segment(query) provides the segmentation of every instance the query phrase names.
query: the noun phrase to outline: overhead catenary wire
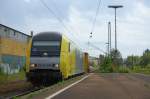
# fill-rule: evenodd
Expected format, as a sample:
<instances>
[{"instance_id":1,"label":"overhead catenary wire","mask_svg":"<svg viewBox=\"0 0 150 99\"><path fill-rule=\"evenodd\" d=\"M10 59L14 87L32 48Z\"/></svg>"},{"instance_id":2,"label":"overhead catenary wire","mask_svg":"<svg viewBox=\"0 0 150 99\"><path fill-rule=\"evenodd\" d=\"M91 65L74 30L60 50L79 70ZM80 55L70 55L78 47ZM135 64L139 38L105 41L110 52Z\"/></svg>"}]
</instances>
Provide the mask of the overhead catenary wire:
<instances>
[{"instance_id":1,"label":"overhead catenary wire","mask_svg":"<svg viewBox=\"0 0 150 99\"><path fill-rule=\"evenodd\" d=\"M51 0L51 1L55 7L55 11L56 9L57 11L60 15L63 15L61 9L58 8L56 2L53 1L55 0ZM75 32L80 34L80 31L74 28L73 26L69 25L69 27L75 31ZM76 35L75 35L76 37L78 36Z\"/></svg>"},{"instance_id":2,"label":"overhead catenary wire","mask_svg":"<svg viewBox=\"0 0 150 99\"><path fill-rule=\"evenodd\" d=\"M101 49L93 44L89 42L88 42L90 46L97 50L98 50L103 53L106 54L106 52Z\"/></svg>"},{"instance_id":3,"label":"overhead catenary wire","mask_svg":"<svg viewBox=\"0 0 150 99\"><path fill-rule=\"evenodd\" d=\"M49 12L55 16L57 20L61 23L64 28L65 29L67 30L65 31L72 33L70 31L66 26L60 17L57 16L54 12L44 1L45 0L39 0L43 5L44 6L46 7ZM93 27L92 26L93 30L95 25L97 15L98 15L100 3L100 0L99 1L99 2L98 6L94 20ZM101 52L106 53L97 47L91 44L89 45L91 45L97 49L97 50L101 50Z\"/></svg>"},{"instance_id":4,"label":"overhead catenary wire","mask_svg":"<svg viewBox=\"0 0 150 99\"><path fill-rule=\"evenodd\" d=\"M45 0L39 0L43 5L44 7L45 5L45 9L46 7L48 11L54 15L57 19L63 26L66 30L66 31L70 32L70 31L65 25L61 19L57 16L51 8L47 6L47 4L43 1Z\"/></svg>"},{"instance_id":5,"label":"overhead catenary wire","mask_svg":"<svg viewBox=\"0 0 150 99\"><path fill-rule=\"evenodd\" d=\"M61 10L57 7L57 4L53 1L55 0L51 0L51 1L55 7L55 10L60 14L58 15L63 15ZM80 32L76 30L73 26L69 25L67 26L71 28L70 29L74 30L75 32L80 34ZM77 41L79 41L78 36L79 35L75 35L73 32L72 35ZM80 43L79 44L80 46Z\"/></svg>"},{"instance_id":6,"label":"overhead catenary wire","mask_svg":"<svg viewBox=\"0 0 150 99\"><path fill-rule=\"evenodd\" d=\"M97 18L100 8L101 0L98 0L98 4L94 18L91 29L91 32L89 33L93 33L94 29L95 29L95 25L97 20Z\"/></svg>"},{"instance_id":7,"label":"overhead catenary wire","mask_svg":"<svg viewBox=\"0 0 150 99\"><path fill-rule=\"evenodd\" d=\"M102 0L98 0L98 3L95 15L93 19L92 25L91 28L90 35L88 41L89 43L90 41L90 40L93 36L93 32L95 28L95 24L97 20L97 17L99 12L101 1Z\"/></svg>"},{"instance_id":8,"label":"overhead catenary wire","mask_svg":"<svg viewBox=\"0 0 150 99\"><path fill-rule=\"evenodd\" d=\"M90 45L95 48L99 50L104 53L106 53L94 45L92 45L90 44L90 40L93 36L93 32L95 28L95 23L96 25L97 18L100 8L101 0L98 0L98 4L96 10L95 16L94 16L91 28L90 35L88 41L88 50Z\"/></svg>"},{"instance_id":9,"label":"overhead catenary wire","mask_svg":"<svg viewBox=\"0 0 150 99\"><path fill-rule=\"evenodd\" d=\"M64 28L68 33L72 33L73 35L71 36L74 37L78 42L79 40L75 37L74 33L71 32L68 28L64 23L62 19L56 15L52 9L43 1L45 0L39 0L43 5L46 9L47 7L47 10L55 16L57 20L61 23ZM81 46L79 42L78 45L80 45ZM58 10L58 9L57 8L57 10Z\"/></svg>"}]
</instances>

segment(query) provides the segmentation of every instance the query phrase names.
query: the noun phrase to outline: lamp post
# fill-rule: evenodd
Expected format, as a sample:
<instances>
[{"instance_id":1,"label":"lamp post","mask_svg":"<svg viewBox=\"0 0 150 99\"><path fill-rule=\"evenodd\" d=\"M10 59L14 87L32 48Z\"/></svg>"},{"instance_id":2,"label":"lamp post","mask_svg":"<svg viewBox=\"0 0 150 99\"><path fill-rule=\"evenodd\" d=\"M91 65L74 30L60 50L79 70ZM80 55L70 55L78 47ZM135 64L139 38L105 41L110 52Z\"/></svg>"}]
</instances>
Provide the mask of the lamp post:
<instances>
[{"instance_id":1,"label":"lamp post","mask_svg":"<svg viewBox=\"0 0 150 99\"><path fill-rule=\"evenodd\" d=\"M122 8L124 6L120 5L109 5L108 8L114 8L115 10L115 49L117 52L117 32L116 19L116 9L118 8Z\"/></svg>"}]
</instances>

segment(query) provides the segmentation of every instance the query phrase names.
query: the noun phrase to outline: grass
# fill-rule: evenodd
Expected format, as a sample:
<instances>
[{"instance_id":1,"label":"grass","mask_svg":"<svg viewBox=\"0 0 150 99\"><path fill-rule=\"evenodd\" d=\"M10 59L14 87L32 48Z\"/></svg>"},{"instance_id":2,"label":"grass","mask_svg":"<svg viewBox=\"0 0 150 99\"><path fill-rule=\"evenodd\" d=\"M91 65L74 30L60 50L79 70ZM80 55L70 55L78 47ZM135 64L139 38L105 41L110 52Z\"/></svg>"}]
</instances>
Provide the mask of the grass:
<instances>
[{"instance_id":1,"label":"grass","mask_svg":"<svg viewBox=\"0 0 150 99\"><path fill-rule=\"evenodd\" d=\"M144 67L140 66L134 66L130 67L124 66L116 66L111 63L110 59L105 59L105 61L99 66L99 70L98 71L102 73L139 73L146 74L150 74L150 64Z\"/></svg>"},{"instance_id":2,"label":"grass","mask_svg":"<svg viewBox=\"0 0 150 99\"><path fill-rule=\"evenodd\" d=\"M122 66L117 66L119 67L113 66L110 64L106 64L108 65L100 66L99 71L99 72L104 73L129 73L131 71L128 67Z\"/></svg>"},{"instance_id":3,"label":"grass","mask_svg":"<svg viewBox=\"0 0 150 99\"><path fill-rule=\"evenodd\" d=\"M0 74L0 84L2 84L6 82L7 78L5 74L1 73Z\"/></svg>"},{"instance_id":4,"label":"grass","mask_svg":"<svg viewBox=\"0 0 150 99\"><path fill-rule=\"evenodd\" d=\"M139 66L134 66L131 70L131 72L135 73L139 73L146 74L150 75L150 67L147 67L143 68Z\"/></svg>"},{"instance_id":5,"label":"grass","mask_svg":"<svg viewBox=\"0 0 150 99\"><path fill-rule=\"evenodd\" d=\"M6 74L0 73L0 84L5 84L11 82L20 80L24 80L25 78L25 72L26 71L22 70L18 73L14 74L9 75L11 74L7 75L9 74Z\"/></svg>"},{"instance_id":6,"label":"grass","mask_svg":"<svg viewBox=\"0 0 150 99\"><path fill-rule=\"evenodd\" d=\"M113 72L120 73L129 73L130 71L131 70L127 67L123 66L118 66L120 67L116 67Z\"/></svg>"}]
</instances>

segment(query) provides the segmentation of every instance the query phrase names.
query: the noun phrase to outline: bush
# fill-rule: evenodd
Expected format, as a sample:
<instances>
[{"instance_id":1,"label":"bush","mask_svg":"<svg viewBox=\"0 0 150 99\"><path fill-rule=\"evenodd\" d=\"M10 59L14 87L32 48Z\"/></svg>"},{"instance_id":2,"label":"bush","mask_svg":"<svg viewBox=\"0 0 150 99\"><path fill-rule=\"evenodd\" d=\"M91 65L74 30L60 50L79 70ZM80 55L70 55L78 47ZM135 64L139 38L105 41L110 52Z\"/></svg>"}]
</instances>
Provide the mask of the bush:
<instances>
[{"instance_id":1,"label":"bush","mask_svg":"<svg viewBox=\"0 0 150 99\"><path fill-rule=\"evenodd\" d=\"M134 66L132 70L132 72L137 73L139 73L150 74L150 67L148 66L144 68L145 67L135 66Z\"/></svg>"},{"instance_id":2,"label":"bush","mask_svg":"<svg viewBox=\"0 0 150 99\"><path fill-rule=\"evenodd\" d=\"M121 66L118 68L118 72L121 73L129 73L130 69L129 71L129 68L122 66Z\"/></svg>"},{"instance_id":3,"label":"bush","mask_svg":"<svg viewBox=\"0 0 150 99\"><path fill-rule=\"evenodd\" d=\"M4 74L3 73L2 68L0 68L0 75Z\"/></svg>"},{"instance_id":4,"label":"bush","mask_svg":"<svg viewBox=\"0 0 150 99\"><path fill-rule=\"evenodd\" d=\"M112 64L110 58L108 58L106 57L103 62L100 66L99 68L100 72L104 73L108 73L113 72Z\"/></svg>"},{"instance_id":5,"label":"bush","mask_svg":"<svg viewBox=\"0 0 150 99\"><path fill-rule=\"evenodd\" d=\"M2 72L1 67L0 69L0 75Z\"/></svg>"},{"instance_id":6,"label":"bush","mask_svg":"<svg viewBox=\"0 0 150 99\"><path fill-rule=\"evenodd\" d=\"M150 69L150 65L149 63L146 67L146 68Z\"/></svg>"}]
</instances>

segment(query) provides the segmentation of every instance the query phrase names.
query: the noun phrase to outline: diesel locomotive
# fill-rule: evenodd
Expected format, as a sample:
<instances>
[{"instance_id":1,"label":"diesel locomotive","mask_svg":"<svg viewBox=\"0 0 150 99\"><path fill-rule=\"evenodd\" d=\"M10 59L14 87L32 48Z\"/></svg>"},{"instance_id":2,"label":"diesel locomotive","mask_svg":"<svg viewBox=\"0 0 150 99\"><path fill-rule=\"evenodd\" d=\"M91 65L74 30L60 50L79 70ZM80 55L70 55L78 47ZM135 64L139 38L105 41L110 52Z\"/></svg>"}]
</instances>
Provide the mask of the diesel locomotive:
<instances>
[{"instance_id":1,"label":"diesel locomotive","mask_svg":"<svg viewBox=\"0 0 150 99\"><path fill-rule=\"evenodd\" d=\"M50 79L66 79L74 75L83 73L88 72L88 53L86 53L82 52L78 46L72 41L66 37L66 36L61 33L57 32L42 32L38 34L34 36L33 36L32 40L30 58L30 63L29 70L27 73L27 79L33 81L33 80Z\"/></svg>"}]
</instances>

